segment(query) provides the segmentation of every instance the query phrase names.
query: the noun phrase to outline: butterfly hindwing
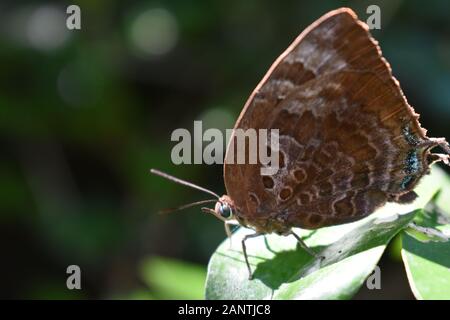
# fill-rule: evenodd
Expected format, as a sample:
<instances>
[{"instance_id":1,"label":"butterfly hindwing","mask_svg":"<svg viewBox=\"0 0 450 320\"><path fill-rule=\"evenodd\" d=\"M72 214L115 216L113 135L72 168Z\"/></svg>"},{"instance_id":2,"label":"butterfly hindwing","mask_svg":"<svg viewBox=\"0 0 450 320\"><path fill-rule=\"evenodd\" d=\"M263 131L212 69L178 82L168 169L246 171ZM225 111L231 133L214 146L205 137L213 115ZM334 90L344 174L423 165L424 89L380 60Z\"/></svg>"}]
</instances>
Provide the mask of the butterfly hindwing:
<instances>
[{"instance_id":1,"label":"butterfly hindwing","mask_svg":"<svg viewBox=\"0 0 450 320\"><path fill-rule=\"evenodd\" d=\"M261 175L260 164L236 164L236 159L225 159L224 176L227 191L241 215L240 220L262 232L284 232L292 226L314 228L357 220L369 214L388 200L395 200L412 189L423 174L428 172L429 164L427 158L430 148L436 144L426 136L418 121L418 117L408 104L377 44L371 37L365 24L359 21L352 10L344 8L330 12L308 27L275 62L250 97L236 123L235 129L280 129L280 170L272 176Z\"/></svg>"}]
</instances>

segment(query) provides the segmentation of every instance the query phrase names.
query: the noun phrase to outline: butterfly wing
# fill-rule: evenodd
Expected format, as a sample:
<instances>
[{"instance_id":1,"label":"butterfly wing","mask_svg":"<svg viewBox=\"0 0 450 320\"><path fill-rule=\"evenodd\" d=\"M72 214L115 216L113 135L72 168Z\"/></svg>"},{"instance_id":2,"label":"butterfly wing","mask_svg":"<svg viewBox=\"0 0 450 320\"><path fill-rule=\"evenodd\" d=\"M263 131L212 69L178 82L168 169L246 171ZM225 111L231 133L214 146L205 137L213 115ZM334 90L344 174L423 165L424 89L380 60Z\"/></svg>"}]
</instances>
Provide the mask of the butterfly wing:
<instances>
[{"instance_id":1,"label":"butterfly wing","mask_svg":"<svg viewBox=\"0 0 450 320\"><path fill-rule=\"evenodd\" d=\"M261 176L261 164L236 164L236 159L225 158L224 177L227 191L241 215L241 221L262 232L283 231L293 226L315 228L357 220L369 214L388 200L394 200L412 190L419 178L428 171L428 150L437 143L426 136L418 121L418 117L408 104L377 44L371 37L365 24L359 21L352 10L345 8L330 12L308 27L275 62L249 98L235 125L235 129L253 129L271 128L280 130L280 170L272 176Z\"/></svg>"}]
</instances>

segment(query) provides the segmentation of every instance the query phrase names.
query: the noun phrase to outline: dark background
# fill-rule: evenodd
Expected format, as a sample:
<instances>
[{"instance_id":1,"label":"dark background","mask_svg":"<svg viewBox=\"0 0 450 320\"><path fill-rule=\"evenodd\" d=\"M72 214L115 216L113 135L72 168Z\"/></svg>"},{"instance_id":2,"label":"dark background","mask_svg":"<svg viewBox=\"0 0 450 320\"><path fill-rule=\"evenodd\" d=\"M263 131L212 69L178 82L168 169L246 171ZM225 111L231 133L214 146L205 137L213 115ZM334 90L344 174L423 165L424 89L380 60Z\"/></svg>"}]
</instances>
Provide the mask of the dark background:
<instances>
[{"instance_id":1,"label":"dark background","mask_svg":"<svg viewBox=\"0 0 450 320\"><path fill-rule=\"evenodd\" d=\"M368 16L365 11L369 3L381 6L382 29L373 32L410 102L421 115L421 122L431 136L450 136L450 1L258 1L254 0L202 1L86 1L68 3L45 1L3 1L0 5L0 298L201 298L208 258L225 236L222 223L193 209L166 216L156 215L157 210L206 198L203 194L150 175L149 168L156 167L211 189L220 194L225 193L220 165L173 165L169 156L174 143L169 140L175 128L192 128L194 120L203 120L208 127L231 128L248 96L274 60L305 27L329 10L344 6L352 7L364 21ZM381 261L382 290L374 292L363 289L356 298L412 298L399 255L397 240ZM79 4L82 12L82 30L70 31L65 28L65 8L70 4ZM82 272L82 290L66 290L66 267L72 264L80 265Z\"/></svg>"}]
</instances>

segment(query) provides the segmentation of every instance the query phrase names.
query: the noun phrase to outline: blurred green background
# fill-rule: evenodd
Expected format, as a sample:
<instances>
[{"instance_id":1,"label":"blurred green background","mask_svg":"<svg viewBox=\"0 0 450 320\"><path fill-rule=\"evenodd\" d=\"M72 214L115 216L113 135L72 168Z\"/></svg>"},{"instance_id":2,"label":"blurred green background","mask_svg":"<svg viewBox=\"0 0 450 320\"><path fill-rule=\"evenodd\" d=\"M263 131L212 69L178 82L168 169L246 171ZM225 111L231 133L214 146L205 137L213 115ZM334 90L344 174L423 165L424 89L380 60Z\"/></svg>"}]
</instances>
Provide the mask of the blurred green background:
<instances>
[{"instance_id":1,"label":"blurred green background","mask_svg":"<svg viewBox=\"0 0 450 320\"><path fill-rule=\"evenodd\" d=\"M206 127L231 128L248 96L274 60L304 28L327 11L343 6L352 7L364 21L367 17L366 8L371 3L381 7L382 29L373 32L410 102L421 115L421 121L431 136L450 136L450 1L263 1L259 0L197 1L180 0L166 1L38 1L1 1L0 9L0 298L79 298L83 299L122 298L162 299L167 298L202 298L208 258L225 236L222 223L202 214L197 208L165 216L155 214L159 209L204 199L204 194L169 182L148 173L149 168L154 167L209 188L220 194L225 193L220 165L173 165L170 158L171 147L170 134L176 128L192 129L194 120L203 120ZM382 291L362 290L356 298L411 298L396 244L381 261ZM82 30L68 31L65 26L66 6L77 3L81 8ZM67 290L66 285L66 267L72 264L80 265L82 272L82 290Z\"/></svg>"}]
</instances>

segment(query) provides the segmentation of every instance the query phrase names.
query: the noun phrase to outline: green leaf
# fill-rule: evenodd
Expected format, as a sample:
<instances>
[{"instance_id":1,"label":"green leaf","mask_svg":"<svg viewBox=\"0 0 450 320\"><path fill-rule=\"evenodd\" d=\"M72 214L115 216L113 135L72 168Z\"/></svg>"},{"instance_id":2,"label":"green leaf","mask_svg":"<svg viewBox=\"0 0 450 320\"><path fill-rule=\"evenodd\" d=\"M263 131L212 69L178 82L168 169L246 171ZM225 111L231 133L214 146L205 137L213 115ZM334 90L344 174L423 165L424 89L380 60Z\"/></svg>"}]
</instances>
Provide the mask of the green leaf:
<instances>
[{"instance_id":1,"label":"green leaf","mask_svg":"<svg viewBox=\"0 0 450 320\"><path fill-rule=\"evenodd\" d=\"M253 231L242 228L233 234L231 248L228 240L224 241L212 256L209 264L205 295L207 299L349 299L355 294L373 270L390 240L413 219L417 209L425 206L440 187L434 180L442 172L433 170L433 174L425 177L416 191L419 195L418 199L411 205L388 204L367 218L353 223L310 231L295 229L296 233L300 235L311 249L325 257L325 259L313 258L298 246L294 237L284 237L271 234L246 241L249 259L253 272L254 280L248 280L248 275L241 247L241 238Z\"/></svg>"},{"instance_id":2,"label":"green leaf","mask_svg":"<svg viewBox=\"0 0 450 320\"><path fill-rule=\"evenodd\" d=\"M141 265L141 274L144 281L152 290L154 297L158 299L203 299L204 284L206 276L204 268L193 264L165 258L157 257L152 257L144 260Z\"/></svg>"},{"instance_id":3,"label":"green leaf","mask_svg":"<svg viewBox=\"0 0 450 320\"><path fill-rule=\"evenodd\" d=\"M313 258L297 245L295 237L283 237L275 235L247 240L247 250L253 270L254 280L247 280L248 274L241 251L240 240L244 235L252 232L246 229L241 229L232 236L232 249L226 241L221 245L212 258L209 265L206 292L206 298L211 299L346 299L354 295L375 267L389 241L398 231L412 220L414 214L392 215L388 218L378 214L355 223L340 226L325 228L312 232L297 229L296 232L301 235L309 247L326 259Z\"/></svg>"},{"instance_id":4,"label":"green leaf","mask_svg":"<svg viewBox=\"0 0 450 320\"><path fill-rule=\"evenodd\" d=\"M402 232L402 256L410 285L414 294L417 299L450 299L450 242L444 240L450 236L449 214L448 213L450 201L450 179L447 175L442 175L440 180L436 179L441 188L438 194L434 197L432 202L427 206L427 210L421 210L414 220L416 225L413 229L409 228ZM425 231L420 234L421 230Z\"/></svg>"},{"instance_id":5,"label":"green leaf","mask_svg":"<svg viewBox=\"0 0 450 320\"><path fill-rule=\"evenodd\" d=\"M441 231L436 227L426 227L421 225L417 225L414 221L405 228L404 232L418 240L425 243L431 241L438 242L436 241L442 242L446 242L450 240L450 237ZM418 215L423 215L425 210L419 210L421 211Z\"/></svg>"},{"instance_id":6,"label":"green leaf","mask_svg":"<svg viewBox=\"0 0 450 320\"><path fill-rule=\"evenodd\" d=\"M402 255L411 288L414 294L417 299L450 299L450 242L423 242L406 233L402 233L403 246ZM450 224L442 228L441 226L441 231L446 231L447 235L450 235Z\"/></svg>"}]
</instances>

